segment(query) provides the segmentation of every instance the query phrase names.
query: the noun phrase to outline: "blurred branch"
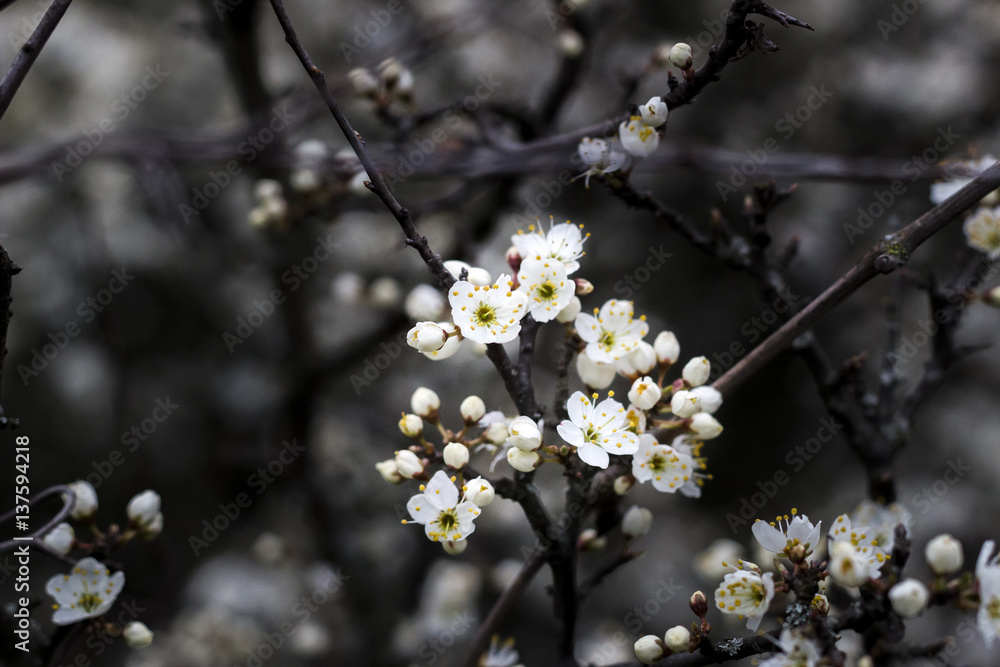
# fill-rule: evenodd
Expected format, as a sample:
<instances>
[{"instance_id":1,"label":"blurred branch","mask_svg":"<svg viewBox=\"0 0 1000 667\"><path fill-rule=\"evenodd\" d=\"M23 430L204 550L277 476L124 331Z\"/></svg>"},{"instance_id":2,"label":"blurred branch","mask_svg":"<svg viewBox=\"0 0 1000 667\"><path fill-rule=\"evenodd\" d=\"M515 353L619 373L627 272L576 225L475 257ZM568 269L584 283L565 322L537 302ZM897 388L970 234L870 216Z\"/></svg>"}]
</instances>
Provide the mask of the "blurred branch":
<instances>
[{"instance_id":1,"label":"blurred branch","mask_svg":"<svg viewBox=\"0 0 1000 667\"><path fill-rule=\"evenodd\" d=\"M7 352L6 342L9 324L12 314L10 308L12 301L12 278L19 273L22 269L11 260L6 249L0 244L0 429L10 427L15 429L18 425L18 420L9 418L5 415L2 402L2 384L4 364Z\"/></svg>"},{"instance_id":2,"label":"blurred branch","mask_svg":"<svg viewBox=\"0 0 1000 667\"><path fill-rule=\"evenodd\" d=\"M67 519L75 503L75 495L72 489L65 485L56 485L34 495L28 503L33 506L57 494L64 494L63 506L55 517L38 529L24 536L39 540L57 525ZM34 540L12 540L0 542L0 554L20 545L29 544ZM0 516L0 524L15 516L16 508Z\"/></svg>"},{"instance_id":3,"label":"blurred branch","mask_svg":"<svg viewBox=\"0 0 1000 667\"><path fill-rule=\"evenodd\" d=\"M67 10L71 0L54 0L43 16L37 27L19 51L6 75L0 83L0 119L4 116L21 84L54 30Z\"/></svg>"}]
</instances>

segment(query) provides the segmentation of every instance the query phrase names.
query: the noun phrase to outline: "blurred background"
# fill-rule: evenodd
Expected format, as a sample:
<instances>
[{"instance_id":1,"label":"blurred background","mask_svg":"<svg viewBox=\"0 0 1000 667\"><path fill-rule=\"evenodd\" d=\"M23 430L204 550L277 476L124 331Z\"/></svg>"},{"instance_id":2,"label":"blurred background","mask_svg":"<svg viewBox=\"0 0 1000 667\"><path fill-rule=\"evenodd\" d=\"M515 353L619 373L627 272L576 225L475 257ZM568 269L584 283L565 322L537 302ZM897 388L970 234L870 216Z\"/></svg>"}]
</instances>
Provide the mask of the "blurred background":
<instances>
[{"instance_id":1,"label":"blurred background","mask_svg":"<svg viewBox=\"0 0 1000 667\"><path fill-rule=\"evenodd\" d=\"M457 665L466 644L535 541L518 505L500 498L484 511L466 553L452 558L399 519L415 485L388 486L373 466L408 444L395 425L417 386L437 391L445 424L459 428L461 399L477 393L492 411L516 412L489 360L469 349L435 362L401 344L412 319L403 305L408 293L433 279L379 201L358 187L358 166L282 35L268 3L252 0L160 3L79 0L71 6L0 124L0 241L18 265L3 384L3 407L32 439L32 491L78 479L91 480L100 498L99 524L124 523L128 498L149 487L162 495L165 527L159 539L120 551L128 581L120 600L157 634L153 646L138 651L92 636L75 644L59 664L130 665ZM518 144L591 126L667 90L666 68L645 68L658 45L689 42L699 66L720 37L727 3L721 0L645 3L438 0L342 3L307 0L287 4L301 37L436 252L500 274L511 235L538 216L583 223L591 234L579 274L596 285L583 308L630 297L655 333L670 328L681 342L682 360L702 354L723 370L734 342L750 348L775 328L753 280L694 249L646 212L630 210L597 182L585 188L572 139L532 153ZM799 184L795 195L769 218L776 252L797 236L799 247L787 277L795 297L812 298L855 263L882 235L926 212L939 161L1000 154L1000 5L985 1L822 3L788 0L776 6L815 27L815 33L752 16L781 50L736 61L689 106L672 111L660 151L634 168L633 181L708 230L714 210L740 228L742 201L756 179ZM718 415L726 432L705 447L712 479L698 501L637 487L622 503L650 507L656 516L641 558L616 573L582 605L577 656L583 665L632 660L634 639L694 620L686 603L693 590L713 591L720 578L696 558L722 537L751 547L749 524L726 520L781 470L789 477L757 512L767 519L795 508L827 526L866 497L865 472L840 435L798 463L789 454L816 437L827 414L803 361L786 351L726 400ZM942 531L960 538L971 565L984 539L998 539L1000 414L994 409L1000 375L1000 352L990 347L957 365L914 423L912 443L897 457L898 492L918 547ZM814 330L835 363L867 351L866 379L875 382L892 279L878 279L831 312ZM527 666L552 664L553 622L543 569L502 627ZM390 57L413 72L412 101L378 108L352 90L346 73ZM937 608L908 625L912 638L961 637L951 664L992 665L980 637L967 634L972 617ZM950 280L968 252L957 221L929 241L907 264L913 278ZM903 339L913 342L903 385L916 383L930 348L918 336L931 314L925 293L906 280L900 307ZM2 62L10 63L48 5L21 0L0 13ZM534 366L540 403L552 406L558 329L543 327ZM973 303L957 335L964 344L991 343L998 314ZM562 505L560 470L545 465L536 477L553 516ZM581 555L584 576L614 555L621 537L611 534L605 551ZM64 566L38 555L31 566L35 591ZM655 248L672 254L656 272L635 274ZM714 617L719 637L746 634L742 624ZM861 207L873 220L852 238ZM913 559L911 576L930 576L921 558ZM8 572L2 600L15 597ZM281 195L257 183L278 180ZM646 279L624 292L627 277Z\"/></svg>"}]
</instances>

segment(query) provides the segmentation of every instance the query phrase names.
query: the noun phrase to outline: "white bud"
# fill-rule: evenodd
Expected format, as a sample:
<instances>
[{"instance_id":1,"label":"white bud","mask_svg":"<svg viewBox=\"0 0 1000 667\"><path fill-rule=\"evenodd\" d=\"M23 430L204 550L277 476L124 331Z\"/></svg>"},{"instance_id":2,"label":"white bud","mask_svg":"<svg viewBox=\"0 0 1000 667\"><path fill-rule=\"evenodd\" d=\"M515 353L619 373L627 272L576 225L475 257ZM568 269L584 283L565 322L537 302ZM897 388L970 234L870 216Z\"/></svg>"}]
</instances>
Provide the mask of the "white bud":
<instances>
[{"instance_id":1,"label":"white bud","mask_svg":"<svg viewBox=\"0 0 1000 667\"><path fill-rule=\"evenodd\" d=\"M365 288L365 282L363 278L355 273L347 271L338 274L331 280L331 290L336 299L345 303L357 303L361 298Z\"/></svg>"},{"instance_id":2,"label":"white bud","mask_svg":"<svg viewBox=\"0 0 1000 667\"><path fill-rule=\"evenodd\" d=\"M636 656L643 664L653 664L664 658L664 646L662 640L658 637L654 635L646 635L636 641L633 648Z\"/></svg>"},{"instance_id":3,"label":"white bud","mask_svg":"<svg viewBox=\"0 0 1000 667\"><path fill-rule=\"evenodd\" d=\"M266 200L281 197L283 191L281 183L272 179L260 179L255 182L253 188L253 196L257 202L262 202Z\"/></svg>"},{"instance_id":4,"label":"white bud","mask_svg":"<svg viewBox=\"0 0 1000 667\"><path fill-rule=\"evenodd\" d=\"M655 337L653 345L654 349L659 365L670 365L676 362L679 357L680 352L680 348L678 340L673 332L667 331L662 331Z\"/></svg>"},{"instance_id":5,"label":"white bud","mask_svg":"<svg viewBox=\"0 0 1000 667\"><path fill-rule=\"evenodd\" d=\"M418 415L412 414L403 414L398 424L400 431L407 437L416 439L422 435L423 421Z\"/></svg>"},{"instance_id":6,"label":"white bud","mask_svg":"<svg viewBox=\"0 0 1000 667\"><path fill-rule=\"evenodd\" d=\"M412 98L414 90L415 80L411 71L404 68L401 72L393 87L393 92L401 98L407 99Z\"/></svg>"},{"instance_id":7,"label":"white bud","mask_svg":"<svg viewBox=\"0 0 1000 667\"><path fill-rule=\"evenodd\" d=\"M607 545L607 539L599 535L597 529L589 528L581 531L577 541L577 547L580 552L597 552L603 550Z\"/></svg>"},{"instance_id":8,"label":"white bud","mask_svg":"<svg viewBox=\"0 0 1000 667\"><path fill-rule=\"evenodd\" d=\"M357 196L367 196L372 194L372 193L365 184L366 181L371 182L371 178L366 171L362 169L354 174L348 183L348 190L353 194Z\"/></svg>"},{"instance_id":9,"label":"white bud","mask_svg":"<svg viewBox=\"0 0 1000 667\"><path fill-rule=\"evenodd\" d=\"M293 190L300 193L307 194L318 190L321 184L320 178L316 171L312 169L295 169L292 173L289 179L290 184Z\"/></svg>"},{"instance_id":10,"label":"white bud","mask_svg":"<svg viewBox=\"0 0 1000 667\"><path fill-rule=\"evenodd\" d=\"M929 591L923 583L915 579L908 578L893 586L889 591L888 596L895 611L901 616L907 618L919 615L927 606L929 598Z\"/></svg>"},{"instance_id":11,"label":"white bud","mask_svg":"<svg viewBox=\"0 0 1000 667\"><path fill-rule=\"evenodd\" d=\"M395 57L390 57L385 59L379 64L378 69L381 79L387 88L393 87L399 80L405 68L402 65Z\"/></svg>"},{"instance_id":12,"label":"white bud","mask_svg":"<svg viewBox=\"0 0 1000 667\"><path fill-rule=\"evenodd\" d=\"M606 364L595 362L584 353L577 356L576 367L578 373L582 381L589 387L593 389L603 389L611 385L616 376L616 369L614 364Z\"/></svg>"},{"instance_id":13,"label":"white bud","mask_svg":"<svg viewBox=\"0 0 1000 667\"><path fill-rule=\"evenodd\" d=\"M431 352L439 350L444 346L448 339L448 336L444 329L434 322L418 322L414 327L410 329L407 335L407 343L412 347L422 352Z\"/></svg>"},{"instance_id":14,"label":"white bud","mask_svg":"<svg viewBox=\"0 0 1000 667\"><path fill-rule=\"evenodd\" d=\"M507 458L510 465L515 469L522 472L531 472L539 461L539 457L537 453L530 451L524 451L516 447L511 447L507 452Z\"/></svg>"},{"instance_id":15,"label":"white bud","mask_svg":"<svg viewBox=\"0 0 1000 667\"><path fill-rule=\"evenodd\" d=\"M659 134L655 129L644 123L641 116L633 116L627 121L623 121L619 126L619 141L622 148L630 154L639 157L648 157L657 150L660 139Z\"/></svg>"},{"instance_id":16,"label":"white bud","mask_svg":"<svg viewBox=\"0 0 1000 667\"><path fill-rule=\"evenodd\" d=\"M424 387L419 387L411 397L411 408L414 413L423 418L430 418L437 415L440 407L440 399L434 391Z\"/></svg>"},{"instance_id":17,"label":"white bud","mask_svg":"<svg viewBox=\"0 0 1000 667\"><path fill-rule=\"evenodd\" d=\"M150 540L161 534L163 527L163 514L159 512L147 526L143 527L139 534L144 540Z\"/></svg>"},{"instance_id":18,"label":"white bud","mask_svg":"<svg viewBox=\"0 0 1000 667\"><path fill-rule=\"evenodd\" d=\"M377 470L386 482L394 485L402 483L403 479L402 475L399 472L395 459L390 459L376 463L375 466Z\"/></svg>"},{"instance_id":19,"label":"white bud","mask_svg":"<svg viewBox=\"0 0 1000 667\"><path fill-rule=\"evenodd\" d=\"M460 555L467 549L468 543L468 539L455 542L451 541L442 541L442 546L445 552L451 555Z\"/></svg>"},{"instance_id":20,"label":"white bud","mask_svg":"<svg viewBox=\"0 0 1000 667\"><path fill-rule=\"evenodd\" d=\"M80 520L91 518L95 513L98 507L98 501L96 492L91 484L85 481L79 480L68 485L74 493L75 498L71 513L72 518Z\"/></svg>"},{"instance_id":21,"label":"white bud","mask_svg":"<svg viewBox=\"0 0 1000 667\"><path fill-rule=\"evenodd\" d=\"M635 483L635 478L630 475L624 475L616 478L614 481L613 487L616 494L620 496L624 496L631 490Z\"/></svg>"},{"instance_id":22,"label":"white bud","mask_svg":"<svg viewBox=\"0 0 1000 667\"><path fill-rule=\"evenodd\" d=\"M362 97L366 97L373 96L378 90L378 82L374 75L367 69L359 67L351 70L348 74L349 79L356 94Z\"/></svg>"},{"instance_id":23,"label":"white bud","mask_svg":"<svg viewBox=\"0 0 1000 667\"><path fill-rule=\"evenodd\" d=\"M643 410L650 410L658 403L662 395L662 391L649 375L635 380L628 393L628 397L631 403Z\"/></svg>"},{"instance_id":24,"label":"white bud","mask_svg":"<svg viewBox=\"0 0 1000 667\"><path fill-rule=\"evenodd\" d=\"M144 623L138 621L134 621L127 624L124 629L122 635L125 640L127 645L133 648L142 648L151 644L153 640L153 634Z\"/></svg>"},{"instance_id":25,"label":"white bud","mask_svg":"<svg viewBox=\"0 0 1000 667\"><path fill-rule=\"evenodd\" d=\"M629 353L628 358L631 365L639 374L646 375L657 365L657 359L655 351L652 345L644 341L639 341L634 349Z\"/></svg>"},{"instance_id":26,"label":"white bud","mask_svg":"<svg viewBox=\"0 0 1000 667\"><path fill-rule=\"evenodd\" d=\"M370 299L375 306L383 308L393 308L397 306L401 300L402 295L399 283L396 279L388 276L383 276L372 282L369 288Z\"/></svg>"},{"instance_id":27,"label":"white bud","mask_svg":"<svg viewBox=\"0 0 1000 667\"><path fill-rule=\"evenodd\" d=\"M484 401L478 396L472 395L465 398L460 405L460 412L466 424L474 425L485 415L486 407Z\"/></svg>"},{"instance_id":28,"label":"white bud","mask_svg":"<svg viewBox=\"0 0 1000 667\"><path fill-rule=\"evenodd\" d=\"M964 562L963 548L960 542L949 534L941 534L929 541L924 550L926 560L936 575L947 575L957 572L962 566Z\"/></svg>"},{"instance_id":29,"label":"white bud","mask_svg":"<svg viewBox=\"0 0 1000 667\"><path fill-rule=\"evenodd\" d=\"M416 475L421 473L424 469L422 462L416 454L409 450L399 450L395 456L395 461L399 474L408 479L412 479Z\"/></svg>"},{"instance_id":30,"label":"white bud","mask_svg":"<svg viewBox=\"0 0 1000 667\"><path fill-rule=\"evenodd\" d=\"M680 624L669 629L665 634L664 641L668 648L674 652L688 652L690 644L690 631L685 627Z\"/></svg>"},{"instance_id":31,"label":"white bud","mask_svg":"<svg viewBox=\"0 0 1000 667\"><path fill-rule=\"evenodd\" d=\"M541 433L535 421L529 417L523 416L519 416L511 421L508 427L509 441L514 447L526 452L532 452L538 449L541 444Z\"/></svg>"},{"instance_id":32,"label":"white bud","mask_svg":"<svg viewBox=\"0 0 1000 667\"><path fill-rule=\"evenodd\" d=\"M484 507L489 505L493 500L495 496L495 490L491 483L482 477L477 477L465 483L465 499L474 503L479 507Z\"/></svg>"},{"instance_id":33,"label":"white bud","mask_svg":"<svg viewBox=\"0 0 1000 667\"><path fill-rule=\"evenodd\" d=\"M703 412L699 412L691 418L690 428L700 440L706 440L713 439L722 433L723 429L722 425L710 414Z\"/></svg>"},{"instance_id":34,"label":"white bud","mask_svg":"<svg viewBox=\"0 0 1000 667\"><path fill-rule=\"evenodd\" d=\"M44 536L43 541L50 549L62 555L66 555L71 550L75 537L74 529L67 523L60 523L48 533Z\"/></svg>"},{"instance_id":35,"label":"white bud","mask_svg":"<svg viewBox=\"0 0 1000 667\"><path fill-rule=\"evenodd\" d=\"M489 425L484 432L484 435L489 442L495 445L501 445L506 442L509 435L507 425L502 422L496 422Z\"/></svg>"},{"instance_id":36,"label":"white bud","mask_svg":"<svg viewBox=\"0 0 1000 667\"><path fill-rule=\"evenodd\" d=\"M424 356L432 360L439 361L450 357L457 353L461 346L463 340L459 333L458 327L453 323L444 321L437 323L445 332L448 336L447 340L442 348L438 350L429 352L421 352Z\"/></svg>"},{"instance_id":37,"label":"white bud","mask_svg":"<svg viewBox=\"0 0 1000 667\"><path fill-rule=\"evenodd\" d=\"M565 29L560 31L558 38L558 43L560 51L564 56L571 58L579 57L582 53L584 48L584 41L579 33L570 29Z\"/></svg>"},{"instance_id":38,"label":"white bud","mask_svg":"<svg viewBox=\"0 0 1000 667\"><path fill-rule=\"evenodd\" d=\"M685 419L694 415L701 411L700 400L692 391L684 390L680 390L675 392L671 398L671 409L674 415L680 418Z\"/></svg>"},{"instance_id":39,"label":"white bud","mask_svg":"<svg viewBox=\"0 0 1000 667\"><path fill-rule=\"evenodd\" d=\"M147 490L134 496L129 502L127 508L127 512L130 522L138 526L148 526L155 520L156 516L160 513L161 501L160 495L151 490Z\"/></svg>"},{"instance_id":40,"label":"white bud","mask_svg":"<svg viewBox=\"0 0 1000 667\"><path fill-rule=\"evenodd\" d=\"M557 321L564 324L573 322L582 310L582 305L580 300L577 296L573 296L567 305L556 316Z\"/></svg>"},{"instance_id":41,"label":"white bud","mask_svg":"<svg viewBox=\"0 0 1000 667\"><path fill-rule=\"evenodd\" d=\"M838 585L849 588L858 587L868 581L869 566L868 559L847 540L835 540L829 548L829 559L828 570L830 575Z\"/></svg>"},{"instance_id":42,"label":"white bud","mask_svg":"<svg viewBox=\"0 0 1000 667\"><path fill-rule=\"evenodd\" d=\"M629 538L637 538L642 536L649 532L653 519L653 515L651 511L645 508L637 506L632 506L624 515L622 522L622 531L625 536Z\"/></svg>"},{"instance_id":43,"label":"white bud","mask_svg":"<svg viewBox=\"0 0 1000 667\"><path fill-rule=\"evenodd\" d=\"M723 398L720 392L713 387L706 385L693 388L690 392L697 400L700 406L701 411L711 414L717 411L723 402Z\"/></svg>"},{"instance_id":44,"label":"white bud","mask_svg":"<svg viewBox=\"0 0 1000 667\"><path fill-rule=\"evenodd\" d=\"M458 442L451 442L444 447L443 452L444 463L453 468L459 469L465 466L469 461L469 451L467 446Z\"/></svg>"},{"instance_id":45,"label":"white bud","mask_svg":"<svg viewBox=\"0 0 1000 667\"><path fill-rule=\"evenodd\" d=\"M685 366L682 372L682 376L685 381L693 387L697 387L706 383L710 377L711 369L709 360L705 356L700 356L691 359Z\"/></svg>"},{"instance_id":46,"label":"white bud","mask_svg":"<svg viewBox=\"0 0 1000 667\"><path fill-rule=\"evenodd\" d=\"M670 50L669 58L673 65L683 70L690 68L693 63L693 52L691 47L685 43L677 43Z\"/></svg>"},{"instance_id":47,"label":"white bud","mask_svg":"<svg viewBox=\"0 0 1000 667\"><path fill-rule=\"evenodd\" d=\"M983 302L993 307L1000 307L1000 285L987 291L983 295Z\"/></svg>"},{"instance_id":48,"label":"white bud","mask_svg":"<svg viewBox=\"0 0 1000 667\"><path fill-rule=\"evenodd\" d=\"M429 285L422 284L413 288L404 301L404 308L409 317L416 321L439 320L445 311L445 301L439 290Z\"/></svg>"},{"instance_id":49,"label":"white bud","mask_svg":"<svg viewBox=\"0 0 1000 667\"><path fill-rule=\"evenodd\" d=\"M658 96L650 99L646 104L641 106L639 110L644 123L652 127L659 127L667 122L668 112L668 106Z\"/></svg>"},{"instance_id":50,"label":"white bud","mask_svg":"<svg viewBox=\"0 0 1000 667\"><path fill-rule=\"evenodd\" d=\"M602 164L608 154L609 148L605 139L585 137L580 142L578 146L578 153L582 161L589 166L598 166Z\"/></svg>"}]
</instances>

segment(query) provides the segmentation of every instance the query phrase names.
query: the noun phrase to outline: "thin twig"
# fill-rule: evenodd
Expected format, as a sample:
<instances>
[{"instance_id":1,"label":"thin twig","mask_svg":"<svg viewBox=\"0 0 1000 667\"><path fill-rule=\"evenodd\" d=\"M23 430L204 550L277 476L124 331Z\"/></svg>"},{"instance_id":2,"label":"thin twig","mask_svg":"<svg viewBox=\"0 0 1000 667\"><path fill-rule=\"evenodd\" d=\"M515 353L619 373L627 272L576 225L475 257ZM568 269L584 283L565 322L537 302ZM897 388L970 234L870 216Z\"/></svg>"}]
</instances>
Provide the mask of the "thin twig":
<instances>
[{"instance_id":1,"label":"thin twig","mask_svg":"<svg viewBox=\"0 0 1000 667\"><path fill-rule=\"evenodd\" d=\"M37 27L19 51L7 73L0 84L0 119L4 116L21 84L49 38L68 8L71 0L54 0L43 16Z\"/></svg>"}]
</instances>

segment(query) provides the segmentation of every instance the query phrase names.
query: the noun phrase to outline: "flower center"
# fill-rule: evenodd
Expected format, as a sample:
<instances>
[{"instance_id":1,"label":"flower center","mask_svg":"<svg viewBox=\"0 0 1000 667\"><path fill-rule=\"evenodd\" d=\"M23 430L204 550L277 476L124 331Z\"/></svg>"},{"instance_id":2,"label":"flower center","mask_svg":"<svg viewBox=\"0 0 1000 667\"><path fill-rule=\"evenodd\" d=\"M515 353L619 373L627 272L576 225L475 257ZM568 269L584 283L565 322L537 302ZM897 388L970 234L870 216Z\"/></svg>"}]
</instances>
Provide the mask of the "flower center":
<instances>
[{"instance_id":1,"label":"flower center","mask_svg":"<svg viewBox=\"0 0 1000 667\"><path fill-rule=\"evenodd\" d=\"M608 331L604 331L600 337L598 341L599 345L603 348L609 350L614 346L615 338L614 332Z\"/></svg>"},{"instance_id":2,"label":"flower center","mask_svg":"<svg viewBox=\"0 0 1000 667\"><path fill-rule=\"evenodd\" d=\"M474 315L474 318L478 324L488 327L497 321L495 308L486 303L480 303Z\"/></svg>"},{"instance_id":3,"label":"flower center","mask_svg":"<svg viewBox=\"0 0 1000 667\"><path fill-rule=\"evenodd\" d=\"M660 473L664 472L667 468L667 462L664 456L660 454L655 454L649 459L648 466L653 472Z\"/></svg>"},{"instance_id":4,"label":"flower center","mask_svg":"<svg viewBox=\"0 0 1000 667\"><path fill-rule=\"evenodd\" d=\"M435 522L446 535L454 531L458 526L458 522L457 515L454 509L442 511Z\"/></svg>"},{"instance_id":5,"label":"flower center","mask_svg":"<svg viewBox=\"0 0 1000 667\"><path fill-rule=\"evenodd\" d=\"M997 621L1000 621L1000 596L993 596L985 607L986 610L989 617Z\"/></svg>"},{"instance_id":6,"label":"flower center","mask_svg":"<svg viewBox=\"0 0 1000 667\"><path fill-rule=\"evenodd\" d=\"M535 291L537 298L542 301L553 301L555 298L557 290L556 286L551 281L547 281L539 285L538 285Z\"/></svg>"},{"instance_id":7,"label":"flower center","mask_svg":"<svg viewBox=\"0 0 1000 667\"><path fill-rule=\"evenodd\" d=\"M86 592L79 596L77 604L79 606L88 613L93 611L99 607L103 603L103 599L95 593Z\"/></svg>"}]
</instances>

